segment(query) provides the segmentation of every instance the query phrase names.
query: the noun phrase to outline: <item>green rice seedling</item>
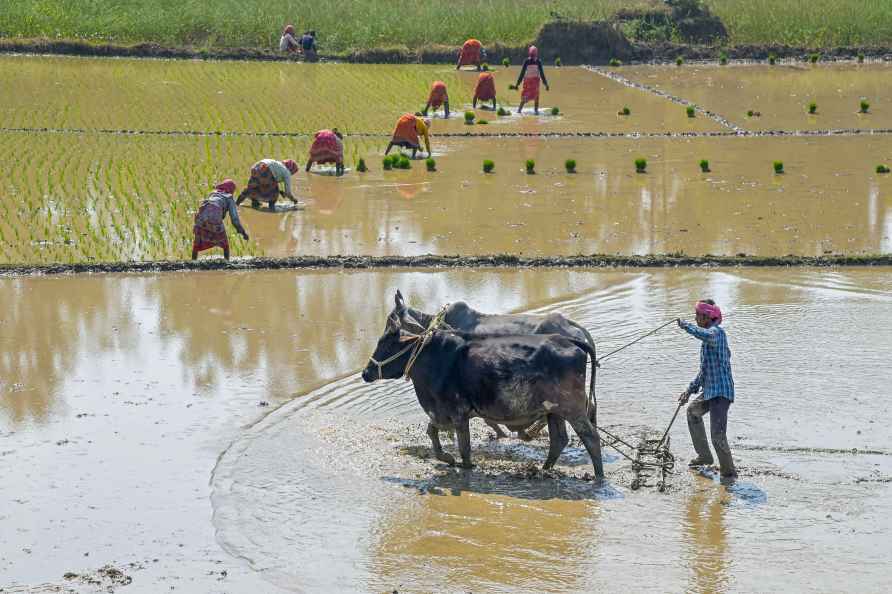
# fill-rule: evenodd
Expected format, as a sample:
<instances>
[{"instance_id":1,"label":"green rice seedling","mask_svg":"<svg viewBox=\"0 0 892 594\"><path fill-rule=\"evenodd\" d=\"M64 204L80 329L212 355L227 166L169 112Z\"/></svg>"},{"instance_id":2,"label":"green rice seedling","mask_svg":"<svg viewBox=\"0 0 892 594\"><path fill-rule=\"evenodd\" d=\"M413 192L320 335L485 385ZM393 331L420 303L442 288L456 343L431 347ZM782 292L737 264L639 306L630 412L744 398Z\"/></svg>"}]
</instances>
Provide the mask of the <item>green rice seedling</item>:
<instances>
[{"instance_id":1,"label":"green rice seedling","mask_svg":"<svg viewBox=\"0 0 892 594\"><path fill-rule=\"evenodd\" d=\"M518 90L518 86L510 83L508 87L509 91L514 91Z\"/></svg>"},{"instance_id":2,"label":"green rice seedling","mask_svg":"<svg viewBox=\"0 0 892 594\"><path fill-rule=\"evenodd\" d=\"M857 55L857 60L859 64L863 64L865 60L865 55L863 52L859 52Z\"/></svg>"},{"instance_id":3,"label":"green rice seedling","mask_svg":"<svg viewBox=\"0 0 892 594\"><path fill-rule=\"evenodd\" d=\"M466 125L473 125L476 118L476 114L472 111L465 111L464 114L464 120Z\"/></svg>"},{"instance_id":4,"label":"green rice seedling","mask_svg":"<svg viewBox=\"0 0 892 594\"><path fill-rule=\"evenodd\" d=\"M525 163L525 167L526 173L531 175L536 173L535 172L535 161L531 159L527 159Z\"/></svg>"},{"instance_id":5,"label":"green rice seedling","mask_svg":"<svg viewBox=\"0 0 892 594\"><path fill-rule=\"evenodd\" d=\"M489 174L487 173L492 173L494 169L494 165L495 165L493 161L488 159L483 161L483 172Z\"/></svg>"},{"instance_id":6,"label":"green rice seedling","mask_svg":"<svg viewBox=\"0 0 892 594\"><path fill-rule=\"evenodd\" d=\"M558 116L560 113L560 109L556 106L551 108L550 113L553 116Z\"/></svg>"},{"instance_id":7,"label":"green rice seedling","mask_svg":"<svg viewBox=\"0 0 892 594\"><path fill-rule=\"evenodd\" d=\"M357 166L357 171L360 172L365 172L368 170L367 167L365 160L361 157L358 161Z\"/></svg>"},{"instance_id":8,"label":"green rice seedling","mask_svg":"<svg viewBox=\"0 0 892 594\"><path fill-rule=\"evenodd\" d=\"M576 168L577 164L574 159L567 159L565 162L565 168L568 174L572 174L576 173Z\"/></svg>"},{"instance_id":9,"label":"green rice seedling","mask_svg":"<svg viewBox=\"0 0 892 594\"><path fill-rule=\"evenodd\" d=\"M870 104L867 100L863 99L862 99L859 104L860 108L860 113L864 114L868 113L870 108Z\"/></svg>"},{"instance_id":10,"label":"green rice seedling","mask_svg":"<svg viewBox=\"0 0 892 594\"><path fill-rule=\"evenodd\" d=\"M777 56L773 53L770 53L768 59L769 64L773 66L774 65L776 65L777 60Z\"/></svg>"},{"instance_id":11,"label":"green rice seedling","mask_svg":"<svg viewBox=\"0 0 892 594\"><path fill-rule=\"evenodd\" d=\"M816 64L820 59L820 54L816 53L812 53L809 57L809 59L812 64Z\"/></svg>"},{"instance_id":12,"label":"green rice seedling","mask_svg":"<svg viewBox=\"0 0 892 594\"><path fill-rule=\"evenodd\" d=\"M646 159L642 158L638 158L634 161L636 172L639 173L645 173L647 168L647 163Z\"/></svg>"},{"instance_id":13,"label":"green rice seedling","mask_svg":"<svg viewBox=\"0 0 892 594\"><path fill-rule=\"evenodd\" d=\"M393 161L391 156L385 156L382 162L382 164L383 170L388 171L392 169L393 165Z\"/></svg>"},{"instance_id":14,"label":"green rice seedling","mask_svg":"<svg viewBox=\"0 0 892 594\"><path fill-rule=\"evenodd\" d=\"M719 61L721 65L727 65L728 63L728 54L724 51L722 51L719 56Z\"/></svg>"},{"instance_id":15,"label":"green rice seedling","mask_svg":"<svg viewBox=\"0 0 892 594\"><path fill-rule=\"evenodd\" d=\"M489 71L489 65L488 63L484 63L481 65L481 69L484 73L485 72Z\"/></svg>"},{"instance_id":16,"label":"green rice seedling","mask_svg":"<svg viewBox=\"0 0 892 594\"><path fill-rule=\"evenodd\" d=\"M747 117L754 117L754 113L756 113L752 110L748 110L747 113Z\"/></svg>"},{"instance_id":17,"label":"green rice seedling","mask_svg":"<svg viewBox=\"0 0 892 594\"><path fill-rule=\"evenodd\" d=\"M628 106L624 106L618 113L618 115L624 116L628 116L631 114L631 110Z\"/></svg>"},{"instance_id":18,"label":"green rice seedling","mask_svg":"<svg viewBox=\"0 0 892 594\"><path fill-rule=\"evenodd\" d=\"M890 173L890 168L885 165L881 164L876 166L876 173L879 174L886 174Z\"/></svg>"},{"instance_id":19,"label":"green rice seedling","mask_svg":"<svg viewBox=\"0 0 892 594\"><path fill-rule=\"evenodd\" d=\"M425 162L426 166L428 172L435 172L436 170L436 161L432 157L428 157Z\"/></svg>"},{"instance_id":20,"label":"green rice seedling","mask_svg":"<svg viewBox=\"0 0 892 594\"><path fill-rule=\"evenodd\" d=\"M416 111L414 115L417 117L424 117L424 113L421 111Z\"/></svg>"},{"instance_id":21,"label":"green rice seedling","mask_svg":"<svg viewBox=\"0 0 892 594\"><path fill-rule=\"evenodd\" d=\"M556 57L554 61L554 65L555 67L560 68L562 65L561 59L560 57Z\"/></svg>"},{"instance_id":22,"label":"green rice seedling","mask_svg":"<svg viewBox=\"0 0 892 594\"><path fill-rule=\"evenodd\" d=\"M489 124L488 120L484 119L480 119L477 123L479 124L477 125L487 125Z\"/></svg>"},{"instance_id":23,"label":"green rice seedling","mask_svg":"<svg viewBox=\"0 0 892 594\"><path fill-rule=\"evenodd\" d=\"M676 66L681 66L684 64L684 60L683 57L680 56L675 59Z\"/></svg>"},{"instance_id":24,"label":"green rice seedling","mask_svg":"<svg viewBox=\"0 0 892 594\"><path fill-rule=\"evenodd\" d=\"M497 116L502 117L509 116L510 112L500 105L497 111Z\"/></svg>"},{"instance_id":25,"label":"green rice seedling","mask_svg":"<svg viewBox=\"0 0 892 594\"><path fill-rule=\"evenodd\" d=\"M773 163L773 167L775 174L783 174L784 172L784 165L782 161L774 161Z\"/></svg>"},{"instance_id":26,"label":"green rice seedling","mask_svg":"<svg viewBox=\"0 0 892 594\"><path fill-rule=\"evenodd\" d=\"M708 160L704 159L702 159L699 163L700 168L703 173L707 173L710 172L710 165Z\"/></svg>"},{"instance_id":27,"label":"green rice seedling","mask_svg":"<svg viewBox=\"0 0 892 594\"><path fill-rule=\"evenodd\" d=\"M687 117L692 118L696 117L696 110L694 106L688 106L687 105L686 110Z\"/></svg>"},{"instance_id":28,"label":"green rice seedling","mask_svg":"<svg viewBox=\"0 0 892 594\"><path fill-rule=\"evenodd\" d=\"M810 102L808 106L808 113L813 115L817 113L817 107L818 107L816 102Z\"/></svg>"},{"instance_id":29,"label":"green rice seedling","mask_svg":"<svg viewBox=\"0 0 892 594\"><path fill-rule=\"evenodd\" d=\"M408 156L404 155L401 155L398 160L397 167L400 169L406 170L411 169L411 162Z\"/></svg>"},{"instance_id":30,"label":"green rice seedling","mask_svg":"<svg viewBox=\"0 0 892 594\"><path fill-rule=\"evenodd\" d=\"M506 57L504 57L501 62L503 66L503 67L507 68L511 66L511 62L510 58Z\"/></svg>"},{"instance_id":31,"label":"green rice seedling","mask_svg":"<svg viewBox=\"0 0 892 594\"><path fill-rule=\"evenodd\" d=\"M608 63L610 67L617 67L621 66L622 62L619 59L615 58L611 58Z\"/></svg>"}]
</instances>

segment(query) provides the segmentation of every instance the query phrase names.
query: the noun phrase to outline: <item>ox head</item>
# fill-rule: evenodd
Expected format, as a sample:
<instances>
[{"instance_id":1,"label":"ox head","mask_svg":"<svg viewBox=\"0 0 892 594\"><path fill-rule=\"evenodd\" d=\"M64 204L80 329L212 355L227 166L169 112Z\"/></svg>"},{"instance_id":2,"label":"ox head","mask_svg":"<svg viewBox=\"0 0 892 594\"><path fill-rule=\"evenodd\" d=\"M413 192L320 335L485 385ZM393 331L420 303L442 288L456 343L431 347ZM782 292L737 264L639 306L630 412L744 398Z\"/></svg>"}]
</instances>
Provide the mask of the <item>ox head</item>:
<instances>
[{"instance_id":1,"label":"ox head","mask_svg":"<svg viewBox=\"0 0 892 594\"><path fill-rule=\"evenodd\" d=\"M410 356L410 351L414 348L417 335L411 334L404 331L400 317L392 313L388 317L383 335L379 339L375 349L369 360L368 364L362 373L362 377L365 382L371 382L381 379L397 379L403 375Z\"/></svg>"}]
</instances>

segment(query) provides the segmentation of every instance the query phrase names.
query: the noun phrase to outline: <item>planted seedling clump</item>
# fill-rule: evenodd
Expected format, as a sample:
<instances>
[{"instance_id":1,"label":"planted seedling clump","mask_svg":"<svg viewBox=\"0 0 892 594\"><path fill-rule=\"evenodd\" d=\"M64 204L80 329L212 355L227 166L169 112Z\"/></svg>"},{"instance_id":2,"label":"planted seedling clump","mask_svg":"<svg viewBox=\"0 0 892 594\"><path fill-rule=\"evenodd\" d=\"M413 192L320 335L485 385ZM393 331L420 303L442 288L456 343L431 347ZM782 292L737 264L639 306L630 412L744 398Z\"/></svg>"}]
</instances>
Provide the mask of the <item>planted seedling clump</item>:
<instances>
[{"instance_id":1,"label":"planted seedling clump","mask_svg":"<svg viewBox=\"0 0 892 594\"><path fill-rule=\"evenodd\" d=\"M528 174L535 174L535 161L531 159L527 159L525 163L525 167L527 175Z\"/></svg>"},{"instance_id":2,"label":"planted seedling clump","mask_svg":"<svg viewBox=\"0 0 892 594\"><path fill-rule=\"evenodd\" d=\"M576 168L577 162L573 159L569 159L565 161L565 166L567 173L571 174L576 173Z\"/></svg>"},{"instance_id":3,"label":"planted seedling clump","mask_svg":"<svg viewBox=\"0 0 892 594\"><path fill-rule=\"evenodd\" d=\"M560 113L560 109L556 106L551 108L550 112L552 116L558 116Z\"/></svg>"},{"instance_id":4,"label":"planted seedling clump","mask_svg":"<svg viewBox=\"0 0 892 594\"><path fill-rule=\"evenodd\" d=\"M816 102L810 102L808 106L808 113L813 115L816 114L817 110L817 106Z\"/></svg>"},{"instance_id":5,"label":"planted seedling clump","mask_svg":"<svg viewBox=\"0 0 892 594\"><path fill-rule=\"evenodd\" d=\"M488 120L484 119L480 119L477 123L479 124L477 125L487 125L489 124Z\"/></svg>"},{"instance_id":6,"label":"planted seedling clump","mask_svg":"<svg viewBox=\"0 0 892 594\"><path fill-rule=\"evenodd\" d=\"M513 84L509 84L508 88L510 91L514 91L518 90L518 86Z\"/></svg>"},{"instance_id":7,"label":"planted seedling clump","mask_svg":"<svg viewBox=\"0 0 892 594\"><path fill-rule=\"evenodd\" d=\"M624 106L618 113L618 115L624 116L628 116L631 114L631 110L628 106Z\"/></svg>"},{"instance_id":8,"label":"planted seedling clump","mask_svg":"<svg viewBox=\"0 0 892 594\"><path fill-rule=\"evenodd\" d=\"M620 60L616 58L611 58L609 61L609 66L614 67L618 67L622 64Z\"/></svg>"},{"instance_id":9,"label":"planted seedling clump","mask_svg":"<svg viewBox=\"0 0 892 594\"><path fill-rule=\"evenodd\" d=\"M562 66L561 58L560 57L556 57L554 62L554 66L559 68L560 67Z\"/></svg>"},{"instance_id":10,"label":"planted seedling clump","mask_svg":"<svg viewBox=\"0 0 892 594\"><path fill-rule=\"evenodd\" d=\"M465 125L473 125L476 117L475 113L471 111L466 111L464 114Z\"/></svg>"},{"instance_id":11,"label":"planted seedling clump","mask_svg":"<svg viewBox=\"0 0 892 594\"><path fill-rule=\"evenodd\" d=\"M881 164L882 165L877 165L876 169L876 173L879 174L886 174L890 173L890 168L885 165Z\"/></svg>"},{"instance_id":12,"label":"planted seedling clump","mask_svg":"<svg viewBox=\"0 0 892 594\"><path fill-rule=\"evenodd\" d=\"M777 174L783 174L784 172L784 165L782 161L774 161L773 164L774 172Z\"/></svg>"},{"instance_id":13,"label":"planted seedling clump","mask_svg":"<svg viewBox=\"0 0 892 594\"><path fill-rule=\"evenodd\" d=\"M684 62L684 60L681 56L677 57L675 62L677 66L682 66Z\"/></svg>"},{"instance_id":14,"label":"planted seedling clump","mask_svg":"<svg viewBox=\"0 0 892 594\"><path fill-rule=\"evenodd\" d=\"M505 107L500 106L497 111L497 115L500 117L504 117L510 115L510 112L504 108Z\"/></svg>"},{"instance_id":15,"label":"planted seedling clump","mask_svg":"<svg viewBox=\"0 0 892 594\"><path fill-rule=\"evenodd\" d=\"M491 173L494 169L494 162L488 159L483 161L483 172L489 174L487 173Z\"/></svg>"},{"instance_id":16,"label":"planted seedling clump","mask_svg":"<svg viewBox=\"0 0 892 594\"><path fill-rule=\"evenodd\" d=\"M869 112L870 107L870 103L866 100L862 99L860 102L860 113L861 113L865 114Z\"/></svg>"},{"instance_id":17,"label":"planted seedling clump","mask_svg":"<svg viewBox=\"0 0 892 594\"><path fill-rule=\"evenodd\" d=\"M722 51L719 57L719 61L721 65L727 65L728 61L728 55L726 52Z\"/></svg>"},{"instance_id":18,"label":"planted seedling clump","mask_svg":"<svg viewBox=\"0 0 892 594\"><path fill-rule=\"evenodd\" d=\"M692 106L688 106L686 109L687 117L692 118L694 118L696 114L696 109Z\"/></svg>"},{"instance_id":19,"label":"planted seedling clump","mask_svg":"<svg viewBox=\"0 0 892 594\"><path fill-rule=\"evenodd\" d=\"M407 170L411 168L411 162L408 156L402 154L398 159L396 164L399 169Z\"/></svg>"},{"instance_id":20,"label":"planted seedling clump","mask_svg":"<svg viewBox=\"0 0 892 594\"><path fill-rule=\"evenodd\" d=\"M699 164L700 168L703 173L707 173L710 172L710 168L709 161L705 159L702 159Z\"/></svg>"},{"instance_id":21,"label":"planted seedling clump","mask_svg":"<svg viewBox=\"0 0 892 594\"><path fill-rule=\"evenodd\" d=\"M358 161L357 166L357 171L360 172L365 172L368 170L367 167L365 160L361 157Z\"/></svg>"},{"instance_id":22,"label":"planted seedling clump","mask_svg":"<svg viewBox=\"0 0 892 594\"><path fill-rule=\"evenodd\" d=\"M484 73L485 72L489 71L489 67L488 63L484 63L481 65L481 69Z\"/></svg>"},{"instance_id":23,"label":"planted seedling clump","mask_svg":"<svg viewBox=\"0 0 892 594\"><path fill-rule=\"evenodd\" d=\"M503 57L502 62L501 62L504 68L510 67L511 63L511 62L510 58L506 57L504 59Z\"/></svg>"},{"instance_id":24,"label":"planted seedling clump","mask_svg":"<svg viewBox=\"0 0 892 594\"><path fill-rule=\"evenodd\" d=\"M436 161L432 157L428 157L425 162L426 166L428 172L435 172L436 170Z\"/></svg>"},{"instance_id":25,"label":"planted seedling clump","mask_svg":"<svg viewBox=\"0 0 892 594\"><path fill-rule=\"evenodd\" d=\"M393 157L389 156L385 156L382 162L382 166L385 171L390 170L392 169L393 165Z\"/></svg>"},{"instance_id":26,"label":"planted seedling clump","mask_svg":"<svg viewBox=\"0 0 892 594\"><path fill-rule=\"evenodd\" d=\"M634 161L636 172L639 173L645 173L647 168L647 162L645 158L639 158Z\"/></svg>"},{"instance_id":27,"label":"planted seedling clump","mask_svg":"<svg viewBox=\"0 0 892 594\"><path fill-rule=\"evenodd\" d=\"M777 58L775 54L771 53L768 58L769 64L773 66L774 65L776 64Z\"/></svg>"},{"instance_id":28,"label":"planted seedling clump","mask_svg":"<svg viewBox=\"0 0 892 594\"><path fill-rule=\"evenodd\" d=\"M812 64L816 64L818 62L820 58L820 54L816 53L812 53L809 57L809 59Z\"/></svg>"},{"instance_id":29,"label":"planted seedling clump","mask_svg":"<svg viewBox=\"0 0 892 594\"><path fill-rule=\"evenodd\" d=\"M857 60L859 64L860 64L864 63L865 57L864 53L863 52L859 52L857 56Z\"/></svg>"}]
</instances>

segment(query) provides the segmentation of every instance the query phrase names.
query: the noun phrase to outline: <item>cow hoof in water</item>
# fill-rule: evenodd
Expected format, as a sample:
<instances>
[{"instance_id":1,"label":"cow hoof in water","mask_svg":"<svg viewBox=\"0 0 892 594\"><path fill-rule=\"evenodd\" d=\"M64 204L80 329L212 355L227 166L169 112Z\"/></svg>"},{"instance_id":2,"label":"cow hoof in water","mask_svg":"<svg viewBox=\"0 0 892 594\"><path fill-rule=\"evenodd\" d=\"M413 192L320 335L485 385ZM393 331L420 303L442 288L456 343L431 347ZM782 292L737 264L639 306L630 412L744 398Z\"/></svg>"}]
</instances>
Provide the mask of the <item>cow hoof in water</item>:
<instances>
[{"instance_id":1,"label":"cow hoof in water","mask_svg":"<svg viewBox=\"0 0 892 594\"><path fill-rule=\"evenodd\" d=\"M463 469L468 470L472 469L476 466L472 463L464 463L464 462L458 465L458 466Z\"/></svg>"},{"instance_id":2,"label":"cow hoof in water","mask_svg":"<svg viewBox=\"0 0 892 594\"><path fill-rule=\"evenodd\" d=\"M533 437L528 434L523 430L521 430L517 432L517 437L521 440L525 442L529 442L533 440Z\"/></svg>"},{"instance_id":3,"label":"cow hoof in water","mask_svg":"<svg viewBox=\"0 0 892 594\"><path fill-rule=\"evenodd\" d=\"M446 453L444 453L437 457L437 459L451 466L455 466L456 462L453 456Z\"/></svg>"}]
</instances>

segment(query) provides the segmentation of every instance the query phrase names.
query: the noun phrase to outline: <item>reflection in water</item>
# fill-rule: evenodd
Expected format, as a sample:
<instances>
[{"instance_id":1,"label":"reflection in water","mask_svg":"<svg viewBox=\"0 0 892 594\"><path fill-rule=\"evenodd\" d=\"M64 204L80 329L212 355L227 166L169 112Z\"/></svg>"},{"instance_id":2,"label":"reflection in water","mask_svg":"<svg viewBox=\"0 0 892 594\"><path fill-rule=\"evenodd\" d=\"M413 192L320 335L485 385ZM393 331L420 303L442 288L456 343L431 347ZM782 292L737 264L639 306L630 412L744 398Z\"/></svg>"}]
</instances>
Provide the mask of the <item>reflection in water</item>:
<instances>
[{"instance_id":1,"label":"reflection in water","mask_svg":"<svg viewBox=\"0 0 892 594\"><path fill-rule=\"evenodd\" d=\"M686 591L691 592L709 594L724 592L728 589L732 567L727 540L727 531L725 525L725 516L728 496L723 489L718 489L710 482L706 485L698 485L694 492L687 496L684 534L687 550L687 559L692 573L690 584Z\"/></svg>"}]
</instances>

